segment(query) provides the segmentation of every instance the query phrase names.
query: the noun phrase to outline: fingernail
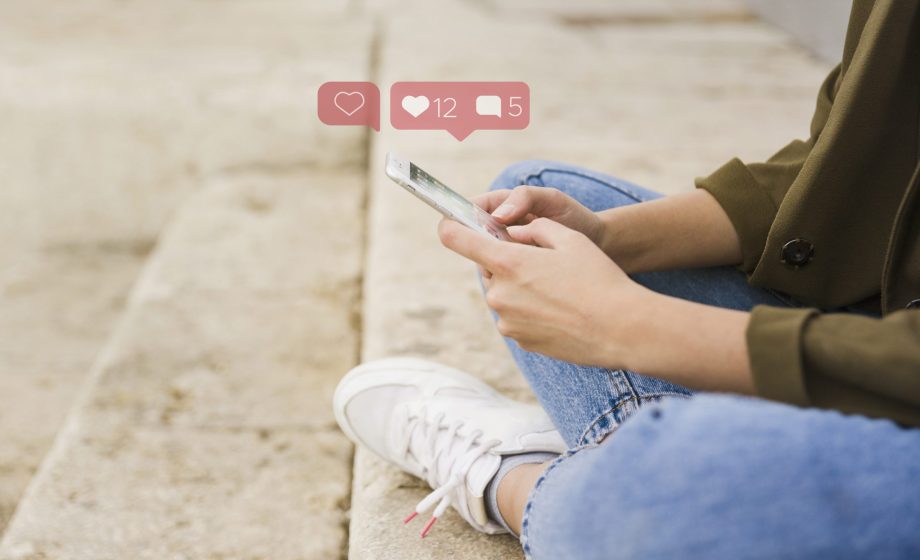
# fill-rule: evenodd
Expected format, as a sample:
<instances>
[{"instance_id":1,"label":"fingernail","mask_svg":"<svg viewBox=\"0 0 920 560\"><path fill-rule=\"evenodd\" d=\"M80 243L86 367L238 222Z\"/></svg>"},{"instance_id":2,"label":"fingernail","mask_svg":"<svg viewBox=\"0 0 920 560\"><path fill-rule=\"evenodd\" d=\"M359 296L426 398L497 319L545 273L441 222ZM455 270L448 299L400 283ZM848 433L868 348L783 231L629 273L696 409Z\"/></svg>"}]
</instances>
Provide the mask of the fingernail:
<instances>
[{"instance_id":1,"label":"fingernail","mask_svg":"<svg viewBox=\"0 0 920 560\"><path fill-rule=\"evenodd\" d=\"M497 208L493 212L493 216L499 217L503 217L508 215L512 212L514 208L514 204L503 203Z\"/></svg>"}]
</instances>

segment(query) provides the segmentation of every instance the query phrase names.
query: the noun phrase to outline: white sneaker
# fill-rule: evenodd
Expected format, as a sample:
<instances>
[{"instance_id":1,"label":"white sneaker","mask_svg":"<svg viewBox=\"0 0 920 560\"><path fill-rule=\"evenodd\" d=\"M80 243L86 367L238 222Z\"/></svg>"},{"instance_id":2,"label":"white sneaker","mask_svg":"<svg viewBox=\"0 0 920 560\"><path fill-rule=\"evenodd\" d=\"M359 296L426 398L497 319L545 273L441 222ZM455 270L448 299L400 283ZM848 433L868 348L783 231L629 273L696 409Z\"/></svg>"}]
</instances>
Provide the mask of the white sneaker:
<instances>
[{"instance_id":1,"label":"white sneaker","mask_svg":"<svg viewBox=\"0 0 920 560\"><path fill-rule=\"evenodd\" d=\"M340 382L335 392L333 403L337 423L351 440L368 448L383 458L415 476L425 479L434 490L420 502L404 522L438 504L421 533L423 538L450 504L477 530L492 534L506 531L487 517L483 496L486 488L500 466L501 456L531 452L563 453L567 447L541 407L510 400L470 374L435 363L415 358L392 358L366 363L351 370Z\"/></svg>"}]
</instances>

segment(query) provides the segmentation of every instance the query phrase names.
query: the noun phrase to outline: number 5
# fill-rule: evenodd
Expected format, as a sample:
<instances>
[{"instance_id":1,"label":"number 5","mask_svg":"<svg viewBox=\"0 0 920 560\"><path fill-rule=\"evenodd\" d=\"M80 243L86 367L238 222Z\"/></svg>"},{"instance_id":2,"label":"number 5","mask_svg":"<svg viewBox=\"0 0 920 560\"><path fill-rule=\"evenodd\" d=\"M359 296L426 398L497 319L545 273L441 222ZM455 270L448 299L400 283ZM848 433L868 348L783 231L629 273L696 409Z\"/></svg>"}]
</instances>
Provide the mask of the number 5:
<instances>
[{"instance_id":1,"label":"number 5","mask_svg":"<svg viewBox=\"0 0 920 560\"><path fill-rule=\"evenodd\" d=\"M523 98L519 96L511 96L509 99L509 110L508 115L512 117L517 117L521 115L523 111L523 109L520 103L515 103L514 99L515 100L520 100ZM517 112L512 111L516 108Z\"/></svg>"}]
</instances>

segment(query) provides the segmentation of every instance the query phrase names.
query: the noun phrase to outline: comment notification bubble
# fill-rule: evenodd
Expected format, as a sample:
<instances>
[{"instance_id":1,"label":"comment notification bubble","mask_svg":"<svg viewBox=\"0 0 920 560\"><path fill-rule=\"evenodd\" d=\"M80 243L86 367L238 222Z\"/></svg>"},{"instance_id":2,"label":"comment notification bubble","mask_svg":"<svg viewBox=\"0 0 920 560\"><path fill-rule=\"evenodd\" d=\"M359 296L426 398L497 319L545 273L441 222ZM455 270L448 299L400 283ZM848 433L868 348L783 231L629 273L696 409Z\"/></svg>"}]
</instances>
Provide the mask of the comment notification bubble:
<instances>
[{"instance_id":1,"label":"comment notification bubble","mask_svg":"<svg viewBox=\"0 0 920 560\"><path fill-rule=\"evenodd\" d=\"M502 113L502 108L501 97L496 95L481 95L476 98L476 114L484 116L490 115L493 116L501 117Z\"/></svg>"},{"instance_id":2,"label":"comment notification bubble","mask_svg":"<svg viewBox=\"0 0 920 560\"><path fill-rule=\"evenodd\" d=\"M318 91L317 108L320 121L328 125L348 125L369 126L378 132L380 129L380 96L378 87L370 82L326 82L320 86Z\"/></svg>"},{"instance_id":3,"label":"comment notification bubble","mask_svg":"<svg viewBox=\"0 0 920 560\"><path fill-rule=\"evenodd\" d=\"M445 130L461 142L475 130L518 130L528 127L530 115L530 89L524 82L396 82L390 88L390 117L392 126L396 129L411 130Z\"/></svg>"}]
</instances>

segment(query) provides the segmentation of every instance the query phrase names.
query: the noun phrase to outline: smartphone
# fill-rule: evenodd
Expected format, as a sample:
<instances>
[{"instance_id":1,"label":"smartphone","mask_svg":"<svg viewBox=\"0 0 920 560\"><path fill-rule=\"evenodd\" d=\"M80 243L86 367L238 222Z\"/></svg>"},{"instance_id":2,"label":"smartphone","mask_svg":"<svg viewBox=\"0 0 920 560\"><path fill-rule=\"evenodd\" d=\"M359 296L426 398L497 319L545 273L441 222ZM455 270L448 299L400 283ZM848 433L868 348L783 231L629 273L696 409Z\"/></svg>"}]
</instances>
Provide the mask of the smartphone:
<instances>
[{"instance_id":1,"label":"smartphone","mask_svg":"<svg viewBox=\"0 0 920 560\"><path fill-rule=\"evenodd\" d=\"M386 157L386 172L387 176L446 217L454 220L474 230L501 240L510 241L506 227L485 211L426 172L410 161L389 153Z\"/></svg>"}]
</instances>

